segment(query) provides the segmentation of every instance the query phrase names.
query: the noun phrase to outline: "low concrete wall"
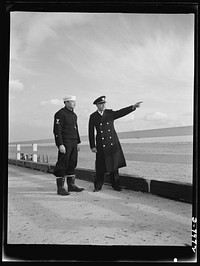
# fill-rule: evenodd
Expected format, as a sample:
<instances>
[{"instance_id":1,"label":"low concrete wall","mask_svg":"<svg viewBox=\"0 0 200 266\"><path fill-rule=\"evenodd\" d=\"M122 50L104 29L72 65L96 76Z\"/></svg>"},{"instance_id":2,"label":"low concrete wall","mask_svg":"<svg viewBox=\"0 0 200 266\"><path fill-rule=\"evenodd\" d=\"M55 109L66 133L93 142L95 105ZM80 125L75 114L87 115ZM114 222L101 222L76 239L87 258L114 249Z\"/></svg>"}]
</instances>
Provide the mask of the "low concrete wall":
<instances>
[{"instance_id":1,"label":"low concrete wall","mask_svg":"<svg viewBox=\"0 0 200 266\"><path fill-rule=\"evenodd\" d=\"M172 181L171 182L151 180L151 184L150 191L152 194L162 195L161 196L173 199L177 199L177 200L186 202L191 203L192 203L192 185L190 184L186 184L178 182Z\"/></svg>"},{"instance_id":2,"label":"low concrete wall","mask_svg":"<svg viewBox=\"0 0 200 266\"><path fill-rule=\"evenodd\" d=\"M144 179L145 178L136 177L123 174L125 175L120 175L120 179L121 185L127 189L155 194L164 197L172 199L189 203L192 203L192 185L188 183L172 182ZM50 173L53 173L54 168L53 164L40 163L36 163L31 161L18 160L14 159L8 159L8 163L19 166L30 168L32 169ZM92 182L94 181L95 171L86 169L76 168L76 178ZM104 178L105 183L111 184L110 183L109 175L105 175L105 180Z\"/></svg>"}]
</instances>

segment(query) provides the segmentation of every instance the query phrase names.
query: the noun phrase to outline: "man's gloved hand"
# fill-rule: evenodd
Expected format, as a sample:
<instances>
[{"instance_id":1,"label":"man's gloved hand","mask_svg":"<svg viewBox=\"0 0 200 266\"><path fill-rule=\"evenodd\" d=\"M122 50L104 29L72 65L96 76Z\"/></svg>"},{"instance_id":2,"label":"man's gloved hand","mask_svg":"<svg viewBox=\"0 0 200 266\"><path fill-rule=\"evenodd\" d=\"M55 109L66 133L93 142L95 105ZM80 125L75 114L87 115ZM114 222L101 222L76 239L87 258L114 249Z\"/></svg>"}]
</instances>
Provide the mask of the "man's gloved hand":
<instances>
[{"instance_id":1,"label":"man's gloved hand","mask_svg":"<svg viewBox=\"0 0 200 266\"><path fill-rule=\"evenodd\" d=\"M95 147L91 149L93 151L91 152L97 153L97 151L96 147Z\"/></svg>"},{"instance_id":2,"label":"man's gloved hand","mask_svg":"<svg viewBox=\"0 0 200 266\"><path fill-rule=\"evenodd\" d=\"M138 102L132 106L135 108L139 108L141 103L143 103L142 100L141 102Z\"/></svg>"}]
</instances>

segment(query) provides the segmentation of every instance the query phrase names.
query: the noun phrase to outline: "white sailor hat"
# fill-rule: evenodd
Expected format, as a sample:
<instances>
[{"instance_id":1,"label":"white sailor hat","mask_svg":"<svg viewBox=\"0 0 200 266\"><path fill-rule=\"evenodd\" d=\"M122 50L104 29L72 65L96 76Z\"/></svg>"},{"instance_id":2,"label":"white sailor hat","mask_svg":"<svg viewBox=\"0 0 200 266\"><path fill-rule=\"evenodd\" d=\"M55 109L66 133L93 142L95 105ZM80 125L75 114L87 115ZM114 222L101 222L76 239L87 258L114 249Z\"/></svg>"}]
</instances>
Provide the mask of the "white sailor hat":
<instances>
[{"instance_id":1,"label":"white sailor hat","mask_svg":"<svg viewBox=\"0 0 200 266\"><path fill-rule=\"evenodd\" d=\"M76 101L76 96L69 95L63 98L64 103L66 101Z\"/></svg>"}]
</instances>

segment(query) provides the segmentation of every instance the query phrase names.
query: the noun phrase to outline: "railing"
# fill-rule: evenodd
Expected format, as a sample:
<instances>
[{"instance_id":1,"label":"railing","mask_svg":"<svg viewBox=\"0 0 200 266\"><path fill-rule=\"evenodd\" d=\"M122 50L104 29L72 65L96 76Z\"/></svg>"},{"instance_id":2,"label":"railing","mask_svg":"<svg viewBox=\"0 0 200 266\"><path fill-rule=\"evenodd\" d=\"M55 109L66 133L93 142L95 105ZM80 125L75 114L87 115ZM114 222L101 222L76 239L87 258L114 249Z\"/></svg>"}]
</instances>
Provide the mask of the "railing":
<instances>
[{"instance_id":1,"label":"railing","mask_svg":"<svg viewBox=\"0 0 200 266\"><path fill-rule=\"evenodd\" d=\"M193 126L183 126L181 127L177 127L165 128L145 130L125 132L118 133L119 139L129 139L160 138L164 137L187 136L193 136ZM51 143L54 144L54 139L46 139L44 140L24 141L14 142L10 142L9 145L16 145L17 150L16 157L17 159L26 160L31 160L35 162L40 161L44 161L42 162L48 163L49 159L48 154L44 154L42 155L38 154L38 145ZM184 164L191 164L192 160L192 155L184 154L185 155L177 154L154 154L146 153L140 154L142 153L125 153L126 159L132 161L161 162L159 163ZM26 146L28 145L32 145L32 153L28 154L21 152L21 146ZM82 136L81 138L82 142L88 142L88 136Z\"/></svg>"}]
</instances>

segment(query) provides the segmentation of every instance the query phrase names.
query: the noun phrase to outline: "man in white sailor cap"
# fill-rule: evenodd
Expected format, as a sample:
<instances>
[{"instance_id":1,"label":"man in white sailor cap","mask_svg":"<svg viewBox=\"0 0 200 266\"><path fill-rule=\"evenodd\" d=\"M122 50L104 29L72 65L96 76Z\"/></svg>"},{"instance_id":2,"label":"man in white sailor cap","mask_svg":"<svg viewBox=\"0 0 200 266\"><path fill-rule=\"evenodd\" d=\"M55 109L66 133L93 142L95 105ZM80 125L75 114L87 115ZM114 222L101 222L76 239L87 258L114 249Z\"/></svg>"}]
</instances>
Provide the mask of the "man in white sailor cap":
<instances>
[{"instance_id":1,"label":"man in white sailor cap","mask_svg":"<svg viewBox=\"0 0 200 266\"><path fill-rule=\"evenodd\" d=\"M58 178L56 179L57 187L57 194L64 196L70 194L69 191L73 191L80 192L84 190L84 188L80 188L75 185L75 169L77 165L78 149L78 144L81 142L80 139L77 122L77 115L73 112L76 105L76 96L69 95L63 98L65 106L55 113L54 118L54 124L53 131L55 139L56 146L58 147L58 159L54 171L54 175Z\"/></svg>"},{"instance_id":2,"label":"man in white sailor cap","mask_svg":"<svg viewBox=\"0 0 200 266\"><path fill-rule=\"evenodd\" d=\"M120 183L118 169L122 167L126 166L126 161L116 132L114 126L114 120L125 116L139 108L142 102L138 102L134 104L116 111L114 111L111 109L106 109L106 96L99 96L93 103L98 108L95 112L90 115L88 131L89 135L89 142L92 152L96 153L96 160L95 164L96 174L94 182L94 192L101 190L104 182L104 174L109 172L110 176L111 184L114 190L118 191L122 190Z\"/></svg>"}]
</instances>

